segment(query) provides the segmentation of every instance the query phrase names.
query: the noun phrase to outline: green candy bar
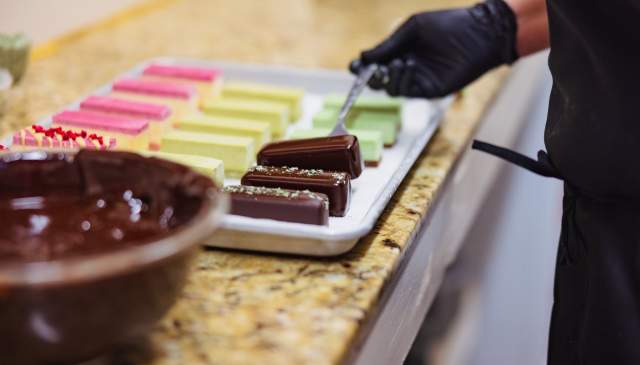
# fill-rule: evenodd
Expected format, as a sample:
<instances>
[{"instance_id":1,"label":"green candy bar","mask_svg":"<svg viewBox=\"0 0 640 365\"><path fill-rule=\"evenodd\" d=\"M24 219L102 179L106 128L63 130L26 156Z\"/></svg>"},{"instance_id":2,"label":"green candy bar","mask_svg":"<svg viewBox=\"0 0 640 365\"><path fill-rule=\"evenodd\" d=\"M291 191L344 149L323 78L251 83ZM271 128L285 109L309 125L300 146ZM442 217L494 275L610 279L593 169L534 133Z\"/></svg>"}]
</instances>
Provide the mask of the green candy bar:
<instances>
[{"instance_id":1,"label":"green candy bar","mask_svg":"<svg viewBox=\"0 0 640 365\"><path fill-rule=\"evenodd\" d=\"M392 146L396 140L398 131L394 116L385 113L365 112L356 112L352 111L346 122L347 129L380 131L385 146ZM324 109L313 116L313 128L319 128L331 129L335 126L338 112L330 109Z\"/></svg>"},{"instance_id":2,"label":"green candy bar","mask_svg":"<svg viewBox=\"0 0 640 365\"><path fill-rule=\"evenodd\" d=\"M390 115L390 118L395 118L394 121L400 129L401 120L402 106L403 101L399 98L393 98L381 96L360 96L356 101L352 108L352 113L365 112L372 112ZM339 110L345 99L345 95L331 94L325 97L324 104L325 109Z\"/></svg>"},{"instance_id":3,"label":"green candy bar","mask_svg":"<svg viewBox=\"0 0 640 365\"><path fill-rule=\"evenodd\" d=\"M201 108L204 113L216 117L223 117L266 122L270 124L272 136L276 137L283 136L289 123L289 110L287 106L281 103L262 101L217 98L203 101Z\"/></svg>"},{"instance_id":4,"label":"green candy bar","mask_svg":"<svg viewBox=\"0 0 640 365\"><path fill-rule=\"evenodd\" d=\"M379 131L356 129L350 129L349 132L357 137L360 145L361 154L367 165L372 166L377 166L382 157L383 145L382 135ZM289 139L301 139L328 136L332 129L327 128L314 128L312 129L298 129L293 131L289 137Z\"/></svg>"},{"instance_id":5,"label":"green candy bar","mask_svg":"<svg viewBox=\"0 0 640 365\"><path fill-rule=\"evenodd\" d=\"M28 64L30 48L31 45L29 39L23 34L0 34L0 68L6 68L11 74L16 84L20 80L24 73Z\"/></svg>"},{"instance_id":6,"label":"green candy bar","mask_svg":"<svg viewBox=\"0 0 640 365\"><path fill-rule=\"evenodd\" d=\"M302 110L302 101L304 94L303 89L244 82L226 82L223 86L221 92L223 98L233 98L263 101L267 101L281 103L288 106L291 121L296 120L301 116Z\"/></svg>"}]
</instances>

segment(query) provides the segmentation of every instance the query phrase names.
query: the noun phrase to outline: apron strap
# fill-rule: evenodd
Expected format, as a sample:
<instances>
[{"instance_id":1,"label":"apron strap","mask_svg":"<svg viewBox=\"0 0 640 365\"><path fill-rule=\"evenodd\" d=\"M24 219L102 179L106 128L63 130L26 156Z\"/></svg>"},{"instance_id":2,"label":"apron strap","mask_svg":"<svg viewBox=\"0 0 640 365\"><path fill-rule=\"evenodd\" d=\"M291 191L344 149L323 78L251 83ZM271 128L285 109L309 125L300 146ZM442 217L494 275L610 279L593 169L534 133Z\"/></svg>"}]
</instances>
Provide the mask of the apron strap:
<instances>
[{"instance_id":1,"label":"apron strap","mask_svg":"<svg viewBox=\"0 0 640 365\"><path fill-rule=\"evenodd\" d=\"M563 179L558 171L551 162L546 152L541 150L538 153L538 159L536 160L524 155L503 147L480 141L474 140L472 144L472 149L479 150L505 160L539 175L549 177L557 178L563 181Z\"/></svg>"}]
</instances>

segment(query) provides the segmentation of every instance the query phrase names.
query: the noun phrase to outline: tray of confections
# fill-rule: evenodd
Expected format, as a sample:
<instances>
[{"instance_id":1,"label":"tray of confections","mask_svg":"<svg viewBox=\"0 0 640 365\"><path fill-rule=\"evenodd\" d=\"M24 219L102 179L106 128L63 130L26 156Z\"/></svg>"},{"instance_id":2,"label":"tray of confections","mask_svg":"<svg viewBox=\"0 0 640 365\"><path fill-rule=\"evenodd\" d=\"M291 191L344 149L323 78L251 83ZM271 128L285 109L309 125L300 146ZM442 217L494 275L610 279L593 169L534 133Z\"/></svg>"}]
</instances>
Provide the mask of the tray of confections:
<instances>
[{"instance_id":1,"label":"tray of confections","mask_svg":"<svg viewBox=\"0 0 640 365\"><path fill-rule=\"evenodd\" d=\"M450 99L429 100L392 98L368 89L358 100L346 122L350 136L326 137L335 123L338 110L353 81L353 76L343 71L308 69L162 57L146 61L117 77L113 81L28 128L13 133L0 142L12 150L39 148L79 148L128 150L181 163L209 176L228 193L231 199L231 213L224 218L221 229L204 243L209 246L260 251L319 256L332 256L347 252L364 236L369 233L399 185L436 130Z\"/></svg>"}]
</instances>

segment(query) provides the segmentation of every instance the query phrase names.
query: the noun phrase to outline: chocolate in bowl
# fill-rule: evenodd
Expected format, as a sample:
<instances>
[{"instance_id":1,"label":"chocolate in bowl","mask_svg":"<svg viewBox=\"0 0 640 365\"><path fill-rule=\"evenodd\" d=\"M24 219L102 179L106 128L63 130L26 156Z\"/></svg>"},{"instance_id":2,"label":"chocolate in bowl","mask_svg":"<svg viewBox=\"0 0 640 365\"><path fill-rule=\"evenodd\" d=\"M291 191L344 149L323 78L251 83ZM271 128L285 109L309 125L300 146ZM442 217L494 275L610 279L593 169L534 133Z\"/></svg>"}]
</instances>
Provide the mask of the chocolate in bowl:
<instances>
[{"instance_id":1,"label":"chocolate in bowl","mask_svg":"<svg viewBox=\"0 0 640 365\"><path fill-rule=\"evenodd\" d=\"M145 334L170 307L181 292L196 245L212 232L219 222L227 204L210 179L178 164L125 152L101 152L85 150L77 153L35 152L0 154L0 296L0 364L11 365L78 362L95 356L121 341Z\"/></svg>"}]
</instances>

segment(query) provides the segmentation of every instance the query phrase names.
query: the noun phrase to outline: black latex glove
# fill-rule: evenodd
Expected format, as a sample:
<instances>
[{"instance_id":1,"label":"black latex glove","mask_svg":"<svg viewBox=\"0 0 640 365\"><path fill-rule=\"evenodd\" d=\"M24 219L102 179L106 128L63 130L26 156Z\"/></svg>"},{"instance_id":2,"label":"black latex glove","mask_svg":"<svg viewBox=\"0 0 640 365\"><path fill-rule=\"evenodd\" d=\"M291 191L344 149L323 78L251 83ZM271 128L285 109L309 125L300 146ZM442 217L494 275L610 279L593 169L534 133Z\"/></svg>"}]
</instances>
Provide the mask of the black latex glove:
<instances>
[{"instance_id":1,"label":"black latex glove","mask_svg":"<svg viewBox=\"0 0 640 365\"><path fill-rule=\"evenodd\" d=\"M515 15L509 6L502 0L489 0L469 8L419 13L412 16L387 39L373 49L362 52L360 60L353 61L349 69L356 74L362 65L377 63L387 68L388 77L383 80L375 76L368 84L374 89L383 89L393 96L428 97L442 97L462 88L489 70L502 64L514 62L518 57L515 47L517 25Z\"/></svg>"}]
</instances>

